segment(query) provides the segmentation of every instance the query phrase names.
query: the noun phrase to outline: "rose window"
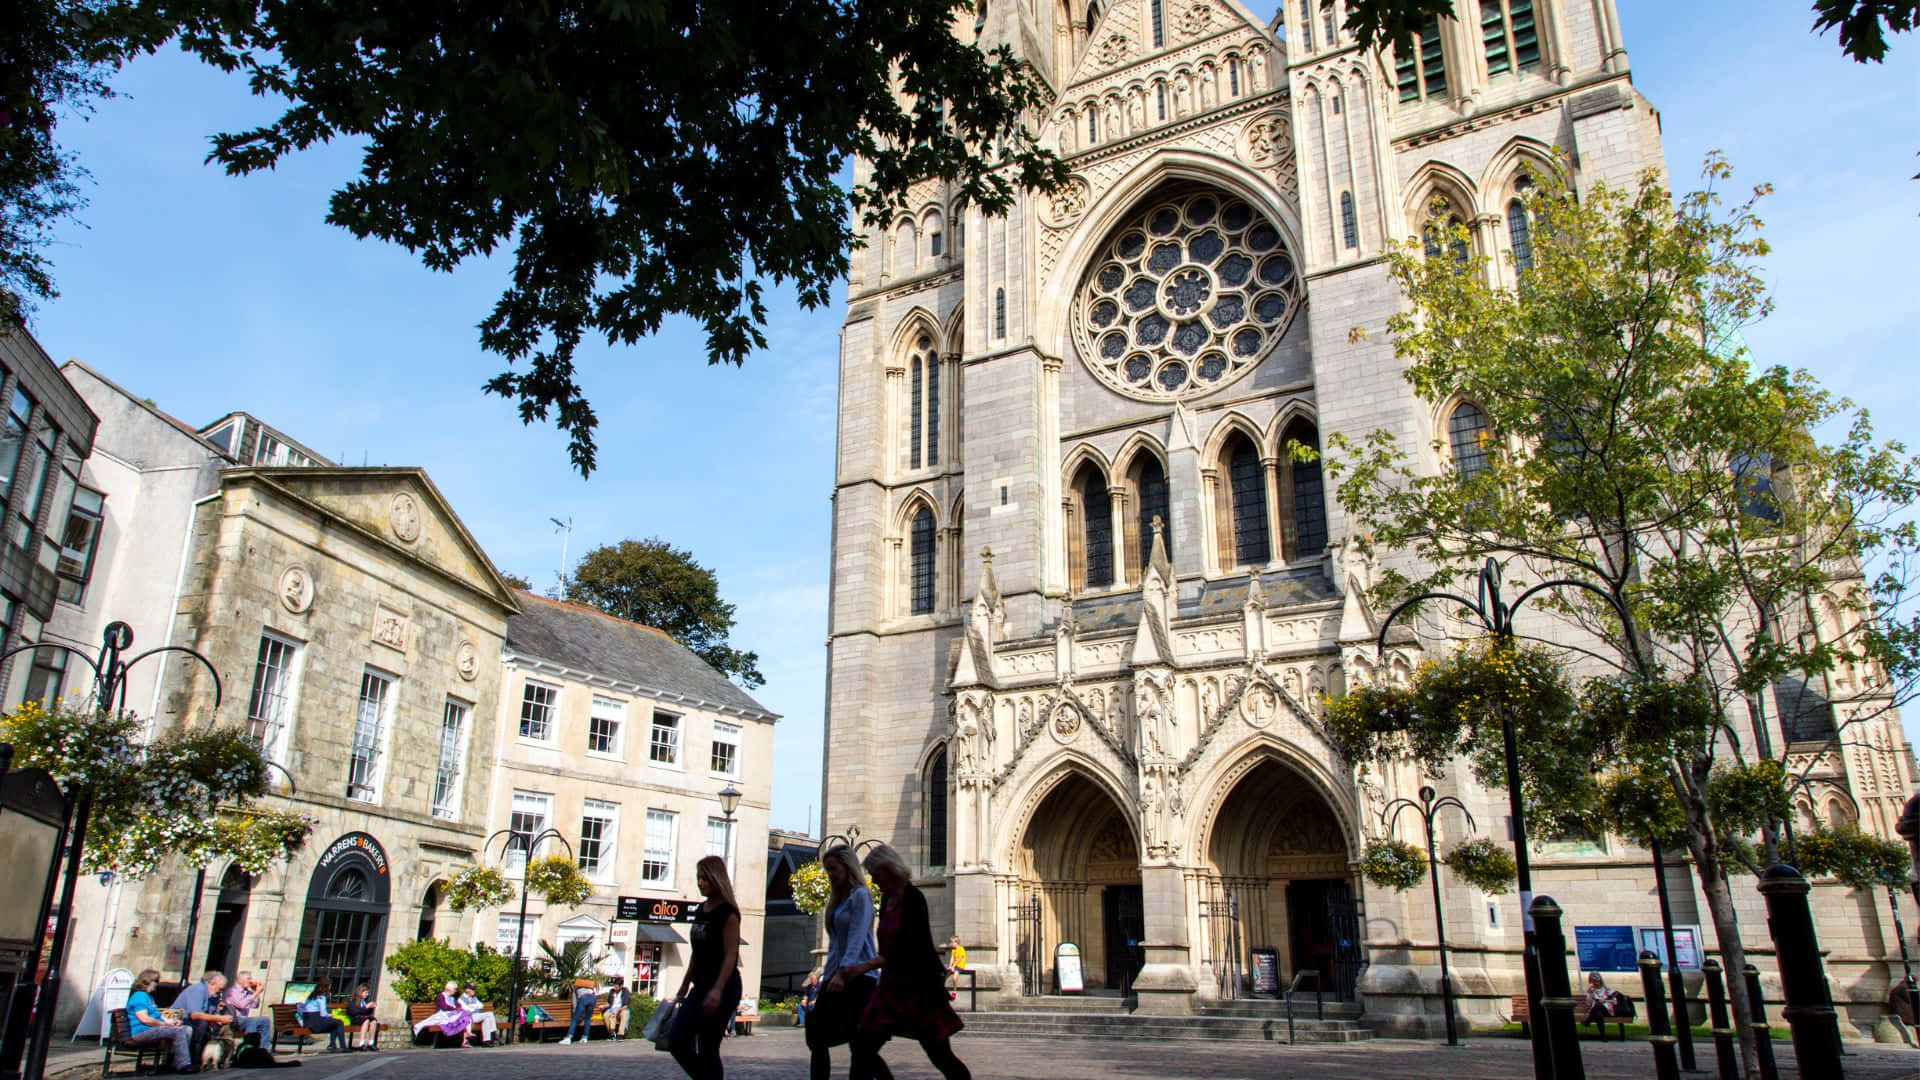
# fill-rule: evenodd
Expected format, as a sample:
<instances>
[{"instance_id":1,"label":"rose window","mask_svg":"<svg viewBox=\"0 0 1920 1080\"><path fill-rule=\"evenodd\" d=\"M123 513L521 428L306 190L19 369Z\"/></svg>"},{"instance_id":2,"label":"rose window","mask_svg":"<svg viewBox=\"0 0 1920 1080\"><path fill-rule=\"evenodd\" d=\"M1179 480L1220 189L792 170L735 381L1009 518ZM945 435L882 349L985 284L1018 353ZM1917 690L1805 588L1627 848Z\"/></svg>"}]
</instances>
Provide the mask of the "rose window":
<instances>
[{"instance_id":1,"label":"rose window","mask_svg":"<svg viewBox=\"0 0 1920 1080\"><path fill-rule=\"evenodd\" d=\"M1098 378L1131 397L1168 401L1203 394L1233 382L1257 365L1285 332L1303 297L1297 269L1275 226L1244 200L1204 191L1157 202L1121 226L1093 264L1075 301L1074 327L1082 357Z\"/></svg>"}]
</instances>

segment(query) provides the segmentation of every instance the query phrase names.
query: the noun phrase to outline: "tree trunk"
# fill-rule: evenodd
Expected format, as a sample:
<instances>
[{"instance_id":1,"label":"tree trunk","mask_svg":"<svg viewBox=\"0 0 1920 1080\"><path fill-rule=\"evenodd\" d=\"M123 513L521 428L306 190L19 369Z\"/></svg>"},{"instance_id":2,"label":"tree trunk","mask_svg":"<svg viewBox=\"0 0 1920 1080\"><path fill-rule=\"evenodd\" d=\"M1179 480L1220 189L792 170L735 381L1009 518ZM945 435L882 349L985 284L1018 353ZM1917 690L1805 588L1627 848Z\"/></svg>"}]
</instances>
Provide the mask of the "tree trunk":
<instances>
[{"instance_id":1,"label":"tree trunk","mask_svg":"<svg viewBox=\"0 0 1920 1080\"><path fill-rule=\"evenodd\" d=\"M1695 792L1686 801L1688 843L1714 928L1726 979L1726 989L1741 1055L1741 1073L1750 1078L1758 1078L1755 1037L1751 1022L1753 1013L1742 974L1746 961L1737 913L1722 861L1707 818L1704 800Z\"/></svg>"}]
</instances>

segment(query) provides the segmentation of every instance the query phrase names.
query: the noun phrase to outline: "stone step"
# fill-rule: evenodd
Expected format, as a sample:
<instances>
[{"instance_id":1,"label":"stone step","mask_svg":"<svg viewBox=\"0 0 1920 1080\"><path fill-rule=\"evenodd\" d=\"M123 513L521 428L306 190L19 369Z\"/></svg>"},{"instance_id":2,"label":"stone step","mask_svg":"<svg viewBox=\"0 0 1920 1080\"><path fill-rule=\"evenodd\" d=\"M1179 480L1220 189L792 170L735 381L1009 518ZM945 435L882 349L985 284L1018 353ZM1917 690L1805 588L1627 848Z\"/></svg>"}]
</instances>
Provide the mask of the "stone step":
<instances>
[{"instance_id":1,"label":"stone step","mask_svg":"<svg viewBox=\"0 0 1920 1080\"><path fill-rule=\"evenodd\" d=\"M1239 999L1239 1000L1196 1003L1196 1012L1202 1015L1285 1019L1287 1007L1283 1001L1270 999ZM1329 999L1324 1002L1324 1018L1331 1020L1354 1020L1362 1017L1363 1011L1358 1003ZM1311 997L1297 998L1293 1004L1293 1013L1297 1021L1302 1018L1314 1018L1319 1014Z\"/></svg>"},{"instance_id":2,"label":"stone step","mask_svg":"<svg viewBox=\"0 0 1920 1080\"><path fill-rule=\"evenodd\" d=\"M1131 999L1115 995L1046 995L996 1001L993 1006L993 1012L1065 1012L1107 1014L1115 1014L1129 1012L1133 1003Z\"/></svg>"},{"instance_id":3,"label":"stone step","mask_svg":"<svg viewBox=\"0 0 1920 1080\"><path fill-rule=\"evenodd\" d=\"M1180 1017L1093 1013L1082 1011L1047 1012L1020 1010L962 1014L968 1029L979 1034L1163 1040L1167 1039L1256 1041L1284 1043L1288 1036L1285 1020L1216 1016L1192 1016ZM1372 1031L1354 1020L1295 1020L1294 1039L1300 1043L1338 1043L1370 1040Z\"/></svg>"}]
</instances>

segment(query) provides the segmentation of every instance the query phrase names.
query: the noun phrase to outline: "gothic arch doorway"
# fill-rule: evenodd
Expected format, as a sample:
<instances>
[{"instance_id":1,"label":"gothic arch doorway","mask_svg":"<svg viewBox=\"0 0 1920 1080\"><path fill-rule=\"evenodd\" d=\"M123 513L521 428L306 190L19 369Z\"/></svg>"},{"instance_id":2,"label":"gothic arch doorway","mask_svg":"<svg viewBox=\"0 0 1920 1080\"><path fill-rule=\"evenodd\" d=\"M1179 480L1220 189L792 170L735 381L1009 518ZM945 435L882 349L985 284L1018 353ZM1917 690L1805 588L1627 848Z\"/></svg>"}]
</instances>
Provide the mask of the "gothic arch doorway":
<instances>
[{"instance_id":1,"label":"gothic arch doorway","mask_svg":"<svg viewBox=\"0 0 1920 1080\"><path fill-rule=\"evenodd\" d=\"M240 966L241 948L253 879L236 864L226 870L221 880L208 942L208 948L202 968L222 971L230 975Z\"/></svg>"},{"instance_id":2,"label":"gothic arch doorway","mask_svg":"<svg viewBox=\"0 0 1920 1080\"><path fill-rule=\"evenodd\" d=\"M1018 848L1018 878L1010 911L1010 955L1025 973L1040 972L1041 978L1028 980L1028 993L1058 992L1053 952L1062 942L1078 945L1087 988L1123 992L1142 963L1141 943L1145 936L1137 835L1128 817L1107 790L1080 772L1069 770L1033 809ZM1024 921L1038 902L1038 923Z\"/></svg>"},{"instance_id":3,"label":"gothic arch doorway","mask_svg":"<svg viewBox=\"0 0 1920 1080\"><path fill-rule=\"evenodd\" d=\"M1306 775L1270 755L1253 764L1234 784L1213 818L1206 848L1208 878L1202 930L1204 957L1222 994L1232 982L1244 989L1252 949L1276 949L1283 987L1298 971L1317 971L1326 990L1352 1000L1364 960L1348 833L1337 812Z\"/></svg>"}]
</instances>

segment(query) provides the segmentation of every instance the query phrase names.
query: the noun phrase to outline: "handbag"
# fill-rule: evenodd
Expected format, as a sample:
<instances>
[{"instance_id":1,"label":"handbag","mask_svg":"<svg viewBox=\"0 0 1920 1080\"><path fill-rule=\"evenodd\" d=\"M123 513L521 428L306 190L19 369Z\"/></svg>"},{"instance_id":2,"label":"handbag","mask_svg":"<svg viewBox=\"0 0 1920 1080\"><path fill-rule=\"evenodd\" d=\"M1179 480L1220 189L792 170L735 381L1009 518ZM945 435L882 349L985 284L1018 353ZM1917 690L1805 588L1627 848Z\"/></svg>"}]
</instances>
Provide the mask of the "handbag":
<instances>
[{"instance_id":1,"label":"handbag","mask_svg":"<svg viewBox=\"0 0 1920 1080\"><path fill-rule=\"evenodd\" d=\"M666 1051L669 1047L673 1018L678 1006L673 1000L660 1001L643 1031L643 1037L653 1042L657 1050Z\"/></svg>"}]
</instances>

